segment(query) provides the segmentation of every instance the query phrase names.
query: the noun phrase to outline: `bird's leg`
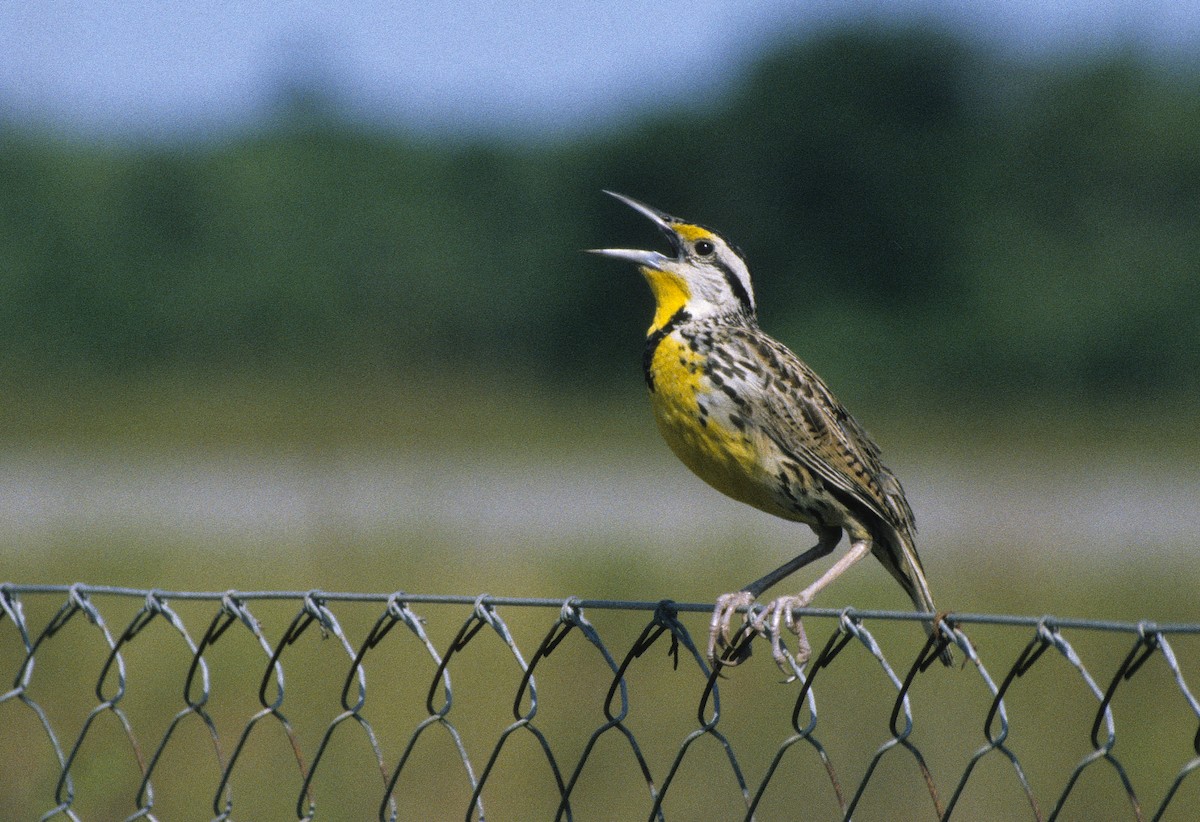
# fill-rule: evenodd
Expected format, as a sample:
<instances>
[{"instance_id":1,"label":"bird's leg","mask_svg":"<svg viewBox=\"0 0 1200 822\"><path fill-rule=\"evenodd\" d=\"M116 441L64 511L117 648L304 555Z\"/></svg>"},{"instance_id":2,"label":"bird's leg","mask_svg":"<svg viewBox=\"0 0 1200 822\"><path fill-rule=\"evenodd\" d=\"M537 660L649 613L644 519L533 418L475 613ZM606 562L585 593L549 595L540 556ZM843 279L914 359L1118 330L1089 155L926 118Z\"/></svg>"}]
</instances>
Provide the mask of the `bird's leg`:
<instances>
[{"instance_id":1,"label":"bird's leg","mask_svg":"<svg viewBox=\"0 0 1200 822\"><path fill-rule=\"evenodd\" d=\"M732 621L740 608L748 608L760 594L781 580L810 563L827 555L834 550L841 536L841 528L823 528L818 531L818 544L738 591L722 595L717 598L711 620L707 651L707 657L711 665L717 666L717 652L731 647L733 643L733 632ZM748 652L740 656L721 662L727 666L736 665L749 656ZM742 619L749 620L748 612Z\"/></svg>"},{"instance_id":2,"label":"bird's leg","mask_svg":"<svg viewBox=\"0 0 1200 822\"><path fill-rule=\"evenodd\" d=\"M770 602L765 609L755 620L756 630L769 634L772 647L772 654L777 664L785 674L792 674L782 645L781 627L785 627L799 638L799 647L795 660L798 665L803 665L809 657L811 650L799 618L794 615L794 609L807 607L816 595L835 580L851 566L870 553L872 545L871 539L856 539L851 542L850 549L821 576L798 594L780 597Z\"/></svg>"}]
</instances>

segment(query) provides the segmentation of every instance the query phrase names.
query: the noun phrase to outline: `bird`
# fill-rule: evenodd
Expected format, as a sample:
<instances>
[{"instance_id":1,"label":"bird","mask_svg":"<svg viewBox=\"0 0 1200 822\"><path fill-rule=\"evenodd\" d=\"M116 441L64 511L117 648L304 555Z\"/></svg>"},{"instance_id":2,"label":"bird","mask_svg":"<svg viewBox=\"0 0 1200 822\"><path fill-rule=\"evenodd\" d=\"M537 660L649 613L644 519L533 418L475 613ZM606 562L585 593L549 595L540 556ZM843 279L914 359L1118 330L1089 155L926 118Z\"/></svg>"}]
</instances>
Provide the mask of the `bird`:
<instances>
[{"instance_id":1,"label":"bird","mask_svg":"<svg viewBox=\"0 0 1200 822\"><path fill-rule=\"evenodd\" d=\"M917 549L915 518L898 478L883 464L879 447L815 372L791 350L761 330L748 266L743 252L715 230L676 217L614 191L605 192L652 221L665 236L672 253L622 248L587 249L592 253L636 264L651 290L656 305L643 352L643 371L658 429L672 451L693 472L724 495L779 517L810 526L818 544L739 590L718 597L710 620L707 653L711 665L736 665L749 655L748 645L735 642L743 625L733 626L739 612L748 629L769 639L776 664L787 673L782 633L785 628L798 638L795 665L803 666L812 652L795 610L809 606L815 596L866 555L873 554L910 597L918 611L938 614ZM845 533L850 548L801 592L777 597L764 606L754 604L763 592L808 564L832 553ZM943 639L938 655L947 666L953 664L949 646ZM932 636L938 628L927 621L924 628Z\"/></svg>"}]
</instances>

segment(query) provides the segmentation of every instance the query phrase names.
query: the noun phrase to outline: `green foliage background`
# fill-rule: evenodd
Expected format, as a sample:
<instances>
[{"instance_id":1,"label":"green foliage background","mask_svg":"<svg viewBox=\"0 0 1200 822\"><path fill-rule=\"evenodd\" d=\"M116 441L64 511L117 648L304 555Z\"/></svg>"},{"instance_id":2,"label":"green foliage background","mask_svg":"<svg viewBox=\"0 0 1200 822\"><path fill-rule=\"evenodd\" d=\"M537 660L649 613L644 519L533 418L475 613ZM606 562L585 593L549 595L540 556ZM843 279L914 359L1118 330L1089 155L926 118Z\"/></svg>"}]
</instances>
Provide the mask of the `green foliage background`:
<instances>
[{"instance_id":1,"label":"green foliage background","mask_svg":"<svg viewBox=\"0 0 1200 822\"><path fill-rule=\"evenodd\" d=\"M0 337L8 372L46 369L122 374L148 369L396 369L407 373L454 367L531 372L551 386L633 370L649 299L635 273L577 253L583 247L656 243L649 227L598 192L611 188L720 229L748 252L766 327L798 349L832 380L847 371L879 398L907 389L990 398L1015 390L1077 398L1194 393L1200 363L1195 306L1200 299L1200 73L1189 67L1164 67L1135 52L1020 65L943 34L922 30L856 29L777 45L720 94L592 133L545 143L478 136L442 139L369 127L338 117L333 102L306 101L249 133L178 145L97 145L65 140L9 123L0 129Z\"/></svg>"}]
</instances>

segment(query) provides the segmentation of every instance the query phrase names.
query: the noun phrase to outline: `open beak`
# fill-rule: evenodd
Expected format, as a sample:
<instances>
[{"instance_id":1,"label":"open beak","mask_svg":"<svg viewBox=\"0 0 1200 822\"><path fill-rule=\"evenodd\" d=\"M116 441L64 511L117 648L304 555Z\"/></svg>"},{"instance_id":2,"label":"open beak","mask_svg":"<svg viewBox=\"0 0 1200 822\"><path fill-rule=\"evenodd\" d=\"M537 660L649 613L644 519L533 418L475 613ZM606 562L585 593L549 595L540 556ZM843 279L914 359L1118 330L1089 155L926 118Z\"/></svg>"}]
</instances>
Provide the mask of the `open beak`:
<instances>
[{"instance_id":1,"label":"open beak","mask_svg":"<svg viewBox=\"0 0 1200 822\"><path fill-rule=\"evenodd\" d=\"M678 254L680 247L680 241L671 225L676 219L628 196L605 190L605 193L619 200L645 216L655 223L668 239L673 250ZM588 249L589 252L632 262L640 266L657 269L661 268L662 264L675 258L654 251L615 248L611 249Z\"/></svg>"}]
</instances>

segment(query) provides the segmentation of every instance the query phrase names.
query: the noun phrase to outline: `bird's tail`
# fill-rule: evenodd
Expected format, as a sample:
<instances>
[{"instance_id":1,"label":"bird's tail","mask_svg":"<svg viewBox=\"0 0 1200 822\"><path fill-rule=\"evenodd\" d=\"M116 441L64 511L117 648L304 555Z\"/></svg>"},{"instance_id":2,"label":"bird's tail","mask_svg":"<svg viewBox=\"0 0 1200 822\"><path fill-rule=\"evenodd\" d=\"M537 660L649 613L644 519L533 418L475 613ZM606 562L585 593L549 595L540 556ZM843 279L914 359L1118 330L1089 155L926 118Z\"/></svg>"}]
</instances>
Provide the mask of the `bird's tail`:
<instances>
[{"instance_id":1,"label":"bird's tail","mask_svg":"<svg viewBox=\"0 0 1200 822\"><path fill-rule=\"evenodd\" d=\"M922 564L911 535L896 529L889 528L884 540L875 539L873 546L876 556L910 596L917 610L923 612L938 613ZM955 664L951 644L944 647L939 655L940 660L947 666ZM933 622L922 622L927 634L932 636L935 630Z\"/></svg>"}]
</instances>

